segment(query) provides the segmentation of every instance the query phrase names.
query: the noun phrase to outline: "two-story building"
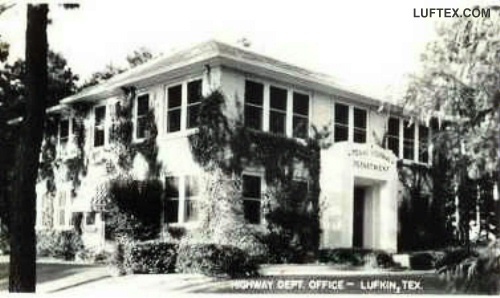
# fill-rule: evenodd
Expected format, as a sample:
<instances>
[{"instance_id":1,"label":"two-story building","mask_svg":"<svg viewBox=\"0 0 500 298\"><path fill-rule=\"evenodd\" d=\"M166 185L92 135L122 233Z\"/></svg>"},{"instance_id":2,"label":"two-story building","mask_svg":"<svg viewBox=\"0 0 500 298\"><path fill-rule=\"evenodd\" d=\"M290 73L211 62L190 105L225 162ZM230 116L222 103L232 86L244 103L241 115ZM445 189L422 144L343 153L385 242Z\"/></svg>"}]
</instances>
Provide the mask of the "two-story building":
<instances>
[{"instance_id":1,"label":"two-story building","mask_svg":"<svg viewBox=\"0 0 500 298\"><path fill-rule=\"evenodd\" d=\"M332 146L321 151L320 193L321 217L321 247L363 247L397 251L398 199L401 186L398 178L397 161L428 164L430 159L428 152L430 130L422 123L414 123L402 114L401 108L338 86L332 78L244 49L215 41L209 41L170 55L160 57L60 101L60 105L51 109L49 113L60 114L57 137L57 153L60 158L71 156L76 147L74 133L76 127L74 105L83 103L91 107L84 117L83 128L86 136L83 148L88 159L88 169L78 191L72 195L72 182L67 180L62 166L56 175L57 195L50 202L52 208L46 208L45 183L38 184L37 228L45 227L43 212L52 212L54 229L67 229L72 227L71 221L75 212L81 216L84 241L102 245L104 237L103 214L91 208L91 201L99 190L98 185L107 178L106 164L101 162L103 155L110 154L110 129L114 103L123 95L123 88L132 86L136 89L132 112L133 133L132 142L140 142L147 135L144 120L149 109L154 111L157 130L158 162L162 165L161 180L170 185L164 206L165 224L187 226L196 222L197 215L192 206L199 194L197 179L203 170L194 160L189 147L188 136L197 132L197 114L203 96L219 89L226 98L226 116L236 118L243 111L244 125L256 130L298 139L308 137L312 127L329 127ZM253 224L260 224L262 194L266 186L263 172L257 169L243 170L243 194L247 205L245 217ZM134 159L131 174L140 180L145 178L147 163L139 153Z\"/></svg>"}]
</instances>

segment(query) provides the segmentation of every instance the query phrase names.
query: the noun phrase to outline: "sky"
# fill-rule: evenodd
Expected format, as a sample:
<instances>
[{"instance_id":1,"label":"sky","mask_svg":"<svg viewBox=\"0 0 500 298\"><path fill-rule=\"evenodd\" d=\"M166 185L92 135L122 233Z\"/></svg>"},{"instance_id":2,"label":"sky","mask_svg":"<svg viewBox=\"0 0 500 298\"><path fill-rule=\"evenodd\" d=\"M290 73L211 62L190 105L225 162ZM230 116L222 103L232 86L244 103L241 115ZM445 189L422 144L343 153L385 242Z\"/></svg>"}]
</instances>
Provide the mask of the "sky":
<instances>
[{"instance_id":1,"label":"sky","mask_svg":"<svg viewBox=\"0 0 500 298\"><path fill-rule=\"evenodd\" d=\"M198 1L193 0L167 1L71 0L81 3L80 9L64 10L58 3L63 1L52 0L49 17L53 20L48 30L49 45L53 51L62 53L70 66L83 80L109 63L117 64L124 63L126 55L141 47L146 47L154 52L165 54L210 39L215 39L232 44L244 37L251 42L250 49L294 64L331 75L342 85L350 86L378 98L392 99L399 95L408 75L418 70L420 55L428 42L435 38L435 23L447 20L443 18L414 18L414 9L439 7L448 8L463 8L473 4L490 3L500 4L500 0L477 0L347 1L307 0L299 1L253 0L249 1L223 0ZM25 5L19 4L0 16L0 33L2 38L11 44L11 60L24 56ZM8 3L14 1L0 0Z\"/></svg>"}]
</instances>

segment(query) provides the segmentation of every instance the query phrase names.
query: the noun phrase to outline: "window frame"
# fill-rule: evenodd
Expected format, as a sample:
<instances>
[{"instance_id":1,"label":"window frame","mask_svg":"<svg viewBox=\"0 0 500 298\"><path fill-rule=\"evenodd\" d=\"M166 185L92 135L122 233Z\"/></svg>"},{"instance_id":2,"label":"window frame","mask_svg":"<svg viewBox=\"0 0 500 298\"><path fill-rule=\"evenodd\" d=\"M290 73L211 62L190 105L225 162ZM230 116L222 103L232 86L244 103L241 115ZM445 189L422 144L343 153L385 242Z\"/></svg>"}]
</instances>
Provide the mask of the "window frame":
<instances>
[{"instance_id":1,"label":"window frame","mask_svg":"<svg viewBox=\"0 0 500 298\"><path fill-rule=\"evenodd\" d=\"M242 181L241 188L242 200L242 204L244 220L245 224L255 226L265 225L266 222L263 210L263 201L266 191L266 185L264 172L259 170L247 169L242 172L241 177ZM255 198L245 197L243 195L244 191L243 187L244 183L243 182L244 176L248 176L257 177L260 179L260 199ZM259 223L251 223L246 220L245 212L244 207L244 203L246 200L256 202L256 201L260 202L260 208L259 212L260 214L259 219Z\"/></svg>"},{"instance_id":2,"label":"window frame","mask_svg":"<svg viewBox=\"0 0 500 298\"><path fill-rule=\"evenodd\" d=\"M312 97L310 93L295 89L293 89L291 93L291 109L290 107L291 113L291 133L292 137L299 139L305 139L295 135L294 126L294 121L295 117L302 118L306 118L307 122L307 125L305 129L306 133L306 134L305 138L309 138L310 134L311 112ZM294 109L295 101L295 94L306 96L307 96L308 100L308 109L307 116L301 114L295 113Z\"/></svg>"},{"instance_id":3,"label":"window frame","mask_svg":"<svg viewBox=\"0 0 500 298\"><path fill-rule=\"evenodd\" d=\"M385 145L386 149L389 149L388 144L388 140L392 137L389 133L389 119L393 118L398 120L399 126L398 138L399 140L398 146L399 150L398 154L394 154L397 158L405 162L409 162L416 163L424 165L431 165L432 157L432 153L431 149L432 145L431 139L432 133L432 127L416 121L412 123L413 129L413 136L411 140L412 145L412 155L413 155L411 159L405 157L404 152L405 141L404 136L405 123L409 123L410 119L401 117L394 115L389 115L387 118L387 129L386 127L387 137L386 143ZM425 127L427 130L426 144L425 146L427 149L427 161L420 160L422 144L420 142L420 127Z\"/></svg>"},{"instance_id":4,"label":"window frame","mask_svg":"<svg viewBox=\"0 0 500 298\"><path fill-rule=\"evenodd\" d=\"M203 79L201 78L195 78L197 79L192 79L185 82L186 86L186 102L186 122L185 120L186 125L185 130L188 130L195 129L199 126L198 122L196 126L190 127L189 128L190 125L189 120L190 108L198 106L198 107L202 105L201 104L203 99ZM200 97L198 101L193 103L189 103L189 84L200 81ZM181 112L181 116L182 118L182 114ZM181 118L181 122L182 124L182 120ZM198 111L199 113L199 108Z\"/></svg>"},{"instance_id":5,"label":"window frame","mask_svg":"<svg viewBox=\"0 0 500 298\"><path fill-rule=\"evenodd\" d=\"M139 121L140 119L147 118L149 111L151 111L151 107L152 93L150 92L142 92L138 94L134 97L133 115L132 119L133 123L133 141L141 141L147 138L147 127L146 129L144 137L138 137ZM139 115L139 98L143 97L147 95L148 105L148 109L145 115Z\"/></svg>"},{"instance_id":6,"label":"window frame","mask_svg":"<svg viewBox=\"0 0 500 298\"><path fill-rule=\"evenodd\" d=\"M92 141L92 148L96 149L105 147L108 143L108 135L107 131L108 123L108 107L105 102L104 104L100 104L93 107L92 120L93 124ZM103 124L97 125L96 118L96 110L102 108L104 108L104 117L102 123ZM98 129L102 129L103 133L103 144L96 146L95 142L96 138L96 133Z\"/></svg>"},{"instance_id":7,"label":"window frame","mask_svg":"<svg viewBox=\"0 0 500 298\"><path fill-rule=\"evenodd\" d=\"M352 142L354 143L358 143L363 144L368 143L368 137L369 117L369 110L367 109L356 106L352 106L352 113L351 111L352 117L352 124L353 122L352 129ZM365 114L365 124L366 124L365 128L357 128L355 125L355 110L359 110L364 112ZM358 130L358 132L360 131L364 133L364 142L356 142L355 138L355 134Z\"/></svg>"},{"instance_id":8,"label":"window frame","mask_svg":"<svg viewBox=\"0 0 500 298\"><path fill-rule=\"evenodd\" d=\"M68 153L66 151L69 143L72 139L73 133L73 124L74 118L70 116L68 116L60 119L58 125L57 145L58 149L57 152L59 156L64 156ZM62 139L63 141L63 137L61 135L62 131L62 127L61 125L63 121L64 121L68 122L68 126L67 135L64 139L65 139L65 143L63 145Z\"/></svg>"},{"instance_id":9,"label":"window frame","mask_svg":"<svg viewBox=\"0 0 500 298\"><path fill-rule=\"evenodd\" d=\"M354 141L354 135L355 131L354 122L354 109L365 111L366 117L366 128L364 129L365 135L365 142L360 144L364 144L369 142L369 137L368 133L370 130L370 117L369 108L358 105L354 105L348 102L349 101L347 98L338 98L333 98L333 111L332 115L333 121L333 134L332 138L334 143L344 142L355 143L360 143ZM343 123L337 123L336 114L336 105L342 105L347 107L348 114L347 125ZM347 134L348 132L347 140L337 141L335 140L337 132L337 126L347 128Z\"/></svg>"},{"instance_id":10,"label":"window frame","mask_svg":"<svg viewBox=\"0 0 500 298\"><path fill-rule=\"evenodd\" d=\"M290 92L289 88L284 87L278 84L270 83L268 85L268 96L269 100L268 109L268 132L276 135L285 136L290 136L288 129L289 118L290 98ZM284 91L285 95L285 106L284 110L277 108L271 107L271 94L273 88L282 91ZM271 130L271 119L273 119L272 113L278 113L284 116L284 121L283 132L275 132Z\"/></svg>"},{"instance_id":11,"label":"window frame","mask_svg":"<svg viewBox=\"0 0 500 298\"><path fill-rule=\"evenodd\" d=\"M245 78L244 82L243 103L243 109L244 107L243 115L244 119L243 120L244 125L249 129L259 131L266 131L265 125L266 121L266 112L265 114L266 98L267 88L265 82L252 78ZM246 90L247 82L252 82L250 83L262 85L262 105L254 104L256 103L247 102L246 97ZM245 114L245 110L247 106L260 109L261 117L259 126L260 128L251 127L247 125Z\"/></svg>"},{"instance_id":12,"label":"window frame","mask_svg":"<svg viewBox=\"0 0 500 298\"><path fill-rule=\"evenodd\" d=\"M190 174L168 175L164 177L165 184L168 178L178 178L178 197L171 197L165 195L164 200L163 206L162 223L164 225L177 226L194 225L199 223L200 217L198 206L194 207L196 208L197 216L194 220L188 220L188 201L194 201L198 205L200 197L200 184L201 180L199 174L195 173L196 174ZM172 198L178 202L177 207L177 221L173 222L169 222L165 221L165 214L166 208L165 204L167 200L172 200ZM197 195L193 196L187 196L187 183L188 177L192 177L196 180L198 189Z\"/></svg>"}]
</instances>

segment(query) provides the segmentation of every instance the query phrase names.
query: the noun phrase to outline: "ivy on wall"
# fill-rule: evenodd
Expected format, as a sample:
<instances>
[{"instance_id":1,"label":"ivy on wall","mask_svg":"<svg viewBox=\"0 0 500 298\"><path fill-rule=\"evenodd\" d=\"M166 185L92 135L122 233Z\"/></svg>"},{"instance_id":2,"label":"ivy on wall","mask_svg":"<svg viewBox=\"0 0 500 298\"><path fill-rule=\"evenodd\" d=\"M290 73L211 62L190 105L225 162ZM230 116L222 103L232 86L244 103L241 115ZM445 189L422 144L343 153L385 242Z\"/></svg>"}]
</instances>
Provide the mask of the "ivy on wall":
<instances>
[{"instance_id":1,"label":"ivy on wall","mask_svg":"<svg viewBox=\"0 0 500 298\"><path fill-rule=\"evenodd\" d=\"M224 181L240 179L243 171L246 167L262 168L265 172L265 178L268 190L263 201L266 219L270 228L279 225L291 235L290 239L286 239L286 250L291 244L291 240L297 238L306 249L314 251L318 247L319 241L319 206L318 201L320 190L319 181L321 140L325 137L325 133L315 133L313 138L305 140L298 140L278 135L252 130L245 127L240 119L232 120L227 118L224 113L225 105L225 96L219 91L215 91L202 100L199 115L199 128L198 133L191 135L189 139L194 158L208 173L218 173L220 185ZM294 181L297 171L302 171L302 177L306 180L309 189L306 196L299 199L300 203L293 208L284 209L293 192L287 191L293 189ZM209 185L210 191L204 201L209 204L224 204L223 200L234 199L220 193L225 189ZM205 220L216 223L224 220L228 215L223 213L210 213ZM281 220L287 216L303 222L292 226L287 226ZM234 193L240 193L237 197L241 203L241 182L234 185ZM213 189L221 189L214 193ZM279 212L281 216L273 216ZM300 213L302 217L296 217Z\"/></svg>"}]
</instances>

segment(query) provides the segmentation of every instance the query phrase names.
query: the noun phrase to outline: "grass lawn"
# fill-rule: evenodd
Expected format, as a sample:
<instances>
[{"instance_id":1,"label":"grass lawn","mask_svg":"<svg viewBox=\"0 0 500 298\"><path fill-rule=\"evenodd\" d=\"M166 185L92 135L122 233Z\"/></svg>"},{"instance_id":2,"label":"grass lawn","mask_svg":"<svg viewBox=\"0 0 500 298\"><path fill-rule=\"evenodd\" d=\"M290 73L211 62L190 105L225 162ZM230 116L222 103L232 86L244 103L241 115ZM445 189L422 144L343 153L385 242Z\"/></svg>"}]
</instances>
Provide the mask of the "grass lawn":
<instances>
[{"instance_id":1,"label":"grass lawn","mask_svg":"<svg viewBox=\"0 0 500 298\"><path fill-rule=\"evenodd\" d=\"M45 262L43 263L37 263L37 269L36 267L37 275L37 284L43 283L78 274L83 274L90 269L100 267L93 265L88 265L65 263L53 263ZM8 286L8 280L9 262L0 262L0 290L6 290Z\"/></svg>"}]
</instances>

